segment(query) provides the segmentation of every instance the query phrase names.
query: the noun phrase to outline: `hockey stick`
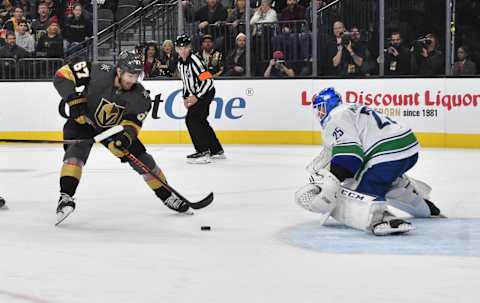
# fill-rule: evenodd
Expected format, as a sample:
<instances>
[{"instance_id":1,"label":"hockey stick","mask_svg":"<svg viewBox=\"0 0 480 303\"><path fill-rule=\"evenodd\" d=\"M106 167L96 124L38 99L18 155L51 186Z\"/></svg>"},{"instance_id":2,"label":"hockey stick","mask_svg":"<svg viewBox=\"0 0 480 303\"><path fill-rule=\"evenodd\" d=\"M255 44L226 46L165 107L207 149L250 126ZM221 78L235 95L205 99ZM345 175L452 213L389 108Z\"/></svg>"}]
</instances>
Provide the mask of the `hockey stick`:
<instances>
[{"instance_id":1,"label":"hockey stick","mask_svg":"<svg viewBox=\"0 0 480 303\"><path fill-rule=\"evenodd\" d=\"M140 160L137 158L126 149L120 149L125 153L128 160L134 165L139 168L145 173L149 174L157 180L169 191L173 193L182 200L186 203L193 209L200 209L205 207L209 205L213 202L214 196L212 191L206 197L201 200L197 202L192 202L187 199L176 190L159 177L159 176ZM109 130L102 133L101 132L102 138L100 141L105 140L111 141L113 139L110 137L119 132L119 129L123 131L123 126L118 125L111 129L115 129L117 130L108 136L105 135ZM87 121L94 129L99 130L99 127L94 124L91 120L87 118Z\"/></svg>"},{"instance_id":2,"label":"hockey stick","mask_svg":"<svg viewBox=\"0 0 480 303\"><path fill-rule=\"evenodd\" d=\"M157 180L168 190L184 201L186 203L193 209L200 209L205 207L209 205L213 202L214 196L213 192L210 192L206 197L201 200L197 202L192 202L188 200L172 187L167 183L161 179L158 175L149 168L146 165L127 150L123 148L122 150L126 155L127 159L134 165L141 169L142 171L151 175Z\"/></svg>"},{"instance_id":3,"label":"hockey stick","mask_svg":"<svg viewBox=\"0 0 480 303\"><path fill-rule=\"evenodd\" d=\"M123 127L119 126L114 127L102 132L96 136L92 138L87 139L59 140L54 140L32 139L1 139L0 137L0 142L11 143L31 143L54 144L71 144L88 143L92 144L98 142L100 142L110 137L119 132L123 131Z\"/></svg>"},{"instance_id":4,"label":"hockey stick","mask_svg":"<svg viewBox=\"0 0 480 303\"><path fill-rule=\"evenodd\" d=\"M94 139L86 139L66 140L57 140L27 139L0 139L0 142L11 143L29 143L50 144L69 144L88 143L95 143Z\"/></svg>"}]
</instances>

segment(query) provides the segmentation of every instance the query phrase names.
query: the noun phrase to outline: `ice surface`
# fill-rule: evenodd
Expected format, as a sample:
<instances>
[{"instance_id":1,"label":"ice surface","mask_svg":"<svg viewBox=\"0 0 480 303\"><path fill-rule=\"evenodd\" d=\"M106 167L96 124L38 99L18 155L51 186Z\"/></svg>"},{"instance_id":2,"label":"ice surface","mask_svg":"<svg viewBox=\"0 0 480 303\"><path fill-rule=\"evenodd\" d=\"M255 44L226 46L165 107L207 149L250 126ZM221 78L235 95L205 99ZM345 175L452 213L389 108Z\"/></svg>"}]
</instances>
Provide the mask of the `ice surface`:
<instances>
[{"instance_id":1,"label":"ice surface","mask_svg":"<svg viewBox=\"0 0 480 303\"><path fill-rule=\"evenodd\" d=\"M165 172L170 183L187 196L197 200L212 190L217 195L214 204L192 216L179 216L168 210L150 191L139 176L126 165L122 165L100 146L93 149L77 194L77 209L61 227L54 227L56 202L58 198L58 180L62 151L60 146L2 145L0 149L0 194L6 197L10 210L0 211L0 302L72 303L81 302L123 303L130 302L260 303L335 302L480 302L480 268L480 191L478 172L480 168L480 150L425 149L411 175L433 186L432 198L450 219L439 221L421 220L415 222L417 229L410 235L382 239L333 225L317 227L318 216L308 213L293 203L293 193L308 177L303 168L317 153L318 147L292 146L226 146L228 160L207 165L193 166L185 163L185 155L192 151L190 146L148 146L151 152ZM201 225L211 225L212 231L200 231Z\"/></svg>"}]
</instances>

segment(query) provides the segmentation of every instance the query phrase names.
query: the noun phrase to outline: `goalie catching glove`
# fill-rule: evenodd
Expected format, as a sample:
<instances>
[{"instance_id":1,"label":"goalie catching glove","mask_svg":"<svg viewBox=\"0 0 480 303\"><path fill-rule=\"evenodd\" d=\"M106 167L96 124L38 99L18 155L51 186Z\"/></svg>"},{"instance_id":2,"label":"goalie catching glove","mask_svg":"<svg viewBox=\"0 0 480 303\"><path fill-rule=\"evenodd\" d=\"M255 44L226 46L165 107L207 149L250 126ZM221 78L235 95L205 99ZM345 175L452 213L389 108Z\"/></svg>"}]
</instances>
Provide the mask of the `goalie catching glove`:
<instances>
[{"instance_id":1,"label":"goalie catching glove","mask_svg":"<svg viewBox=\"0 0 480 303\"><path fill-rule=\"evenodd\" d=\"M70 118L72 119L77 123L82 125L87 123L87 119L86 114L88 109L87 104L87 100L85 96L83 94L79 93L75 93L66 100L67 105L68 103Z\"/></svg>"}]
</instances>

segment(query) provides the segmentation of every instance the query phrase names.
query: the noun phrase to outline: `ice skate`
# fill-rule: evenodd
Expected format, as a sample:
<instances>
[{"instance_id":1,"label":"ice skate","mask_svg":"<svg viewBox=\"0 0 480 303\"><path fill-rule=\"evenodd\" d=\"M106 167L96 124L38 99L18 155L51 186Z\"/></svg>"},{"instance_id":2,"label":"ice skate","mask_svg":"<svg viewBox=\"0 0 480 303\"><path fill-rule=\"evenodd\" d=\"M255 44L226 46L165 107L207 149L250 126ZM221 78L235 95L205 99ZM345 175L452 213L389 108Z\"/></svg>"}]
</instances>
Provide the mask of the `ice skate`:
<instances>
[{"instance_id":1,"label":"ice skate","mask_svg":"<svg viewBox=\"0 0 480 303\"><path fill-rule=\"evenodd\" d=\"M58 204L56 212L57 216L57 221L55 225L56 226L63 222L74 210L75 208L75 204L74 200L70 195L63 193L61 193Z\"/></svg>"},{"instance_id":2,"label":"ice skate","mask_svg":"<svg viewBox=\"0 0 480 303\"><path fill-rule=\"evenodd\" d=\"M203 151L205 152L198 152L194 154L187 156L187 163L192 164L206 164L211 163L210 155L208 151Z\"/></svg>"},{"instance_id":3,"label":"ice skate","mask_svg":"<svg viewBox=\"0 0 480 303\"><path fill-rule=\"evenodd\" d=\"M372 233L377 236L393 235L398 234L403 234L415 229L415 228L411 223L401 219L395 217L387 211L388 212L384 212L384 216L381 222L377 223L372 226Z\"/></svg>"},{"instance_id":4,"label":"ice skate","mask_svg":"<svg viewBox=\"0 0 480 303\"><path fill-rule=\"evenodd\" d=\"M226 159L226 156L223 150L221 150L216 153L211 153L210 155L210 159L215 160L222 160Z\"/></svg>"},{"instance_id":5,"label":"ice skate","mask_svg":"<svg viewBox=\"0 0 480 303\"><path fill-rule=\"evenodd\" d=\"M176 195L172 193L163 203L169 208L177 212L188 215L192 215L194 214L187 203L180 198L176 196Z\"/></svg>"}]
</instances>

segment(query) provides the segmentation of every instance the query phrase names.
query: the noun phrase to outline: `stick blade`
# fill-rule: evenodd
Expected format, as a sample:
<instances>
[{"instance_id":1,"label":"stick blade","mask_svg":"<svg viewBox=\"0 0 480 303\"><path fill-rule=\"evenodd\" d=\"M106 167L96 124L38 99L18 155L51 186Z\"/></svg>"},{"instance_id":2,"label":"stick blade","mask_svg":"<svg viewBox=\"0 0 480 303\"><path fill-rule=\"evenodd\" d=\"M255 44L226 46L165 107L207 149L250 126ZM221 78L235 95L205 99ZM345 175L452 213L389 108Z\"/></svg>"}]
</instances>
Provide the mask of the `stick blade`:
<instances>
[{"instance_id":1,"label":"stick blade","mask_svg":"<svg viewBox=\"0 0 480 303\"><path fill-rule=\"evenodd\" d=\"M193 203L189 203L191 208L194 209L200 209L205 207L209 205L213 202L214 198L214 195L212 191L208 196L201 200L201 201Z\"/></svg>"}]
</instances>

